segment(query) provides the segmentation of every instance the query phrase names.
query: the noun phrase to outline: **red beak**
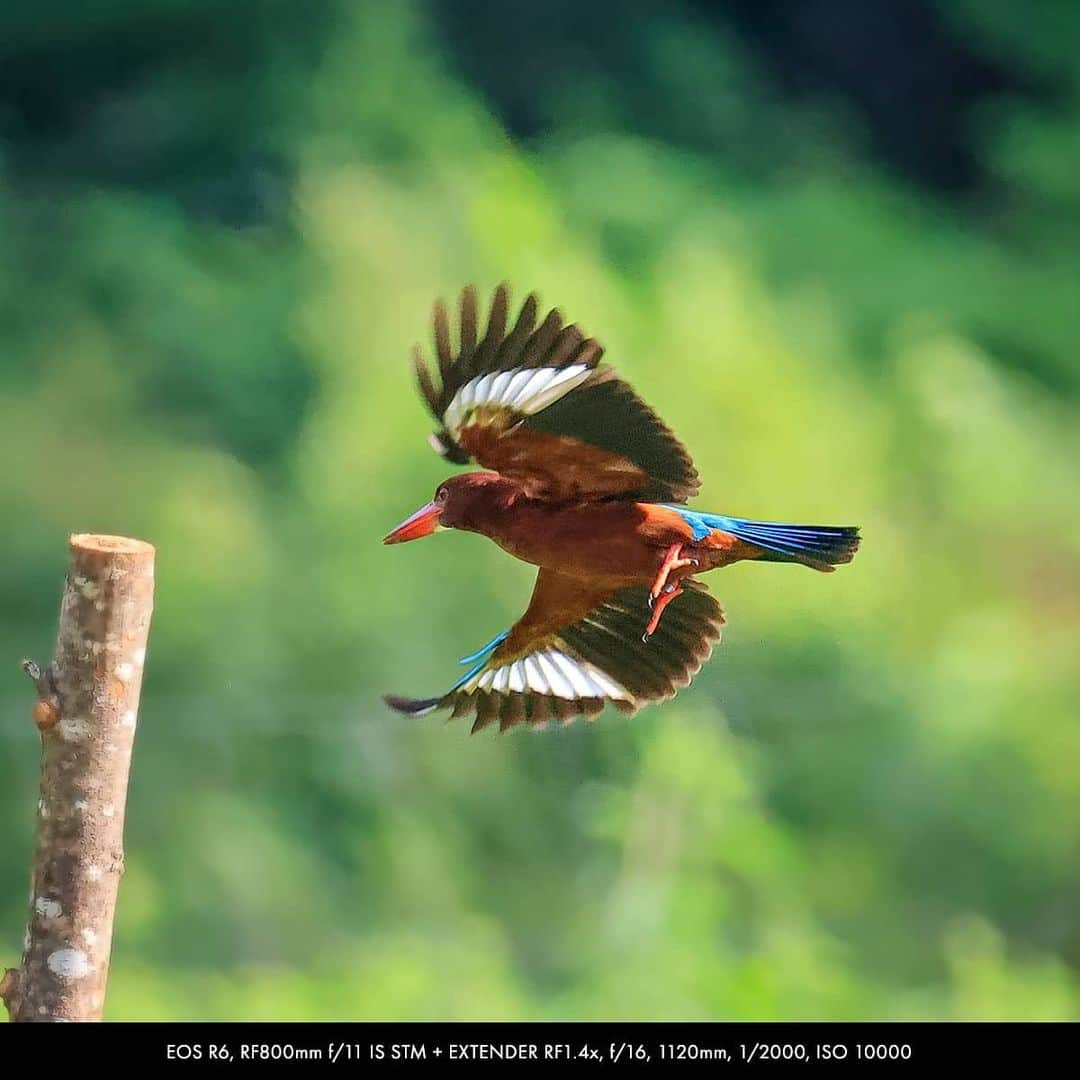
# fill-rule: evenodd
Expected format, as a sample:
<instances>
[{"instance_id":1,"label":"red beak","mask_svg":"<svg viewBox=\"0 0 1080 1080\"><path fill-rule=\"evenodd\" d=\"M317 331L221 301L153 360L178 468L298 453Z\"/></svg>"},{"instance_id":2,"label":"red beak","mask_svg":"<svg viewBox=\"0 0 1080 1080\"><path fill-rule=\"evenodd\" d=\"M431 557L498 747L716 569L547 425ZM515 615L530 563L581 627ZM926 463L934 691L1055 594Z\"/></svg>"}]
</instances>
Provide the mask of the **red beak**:
<instances>
[{"instance_id":1,"label":"red beak","mask_svg":"<svg viewBox=\"0 0 1080 1080\"><path fill-rule=\"evenodd\" d=\"M432 501L418 510L403 521L383 539L385 544L393 544L418 539L433 534L439 527L439 519L443 509Z\"/></svg>"}]
</instances>

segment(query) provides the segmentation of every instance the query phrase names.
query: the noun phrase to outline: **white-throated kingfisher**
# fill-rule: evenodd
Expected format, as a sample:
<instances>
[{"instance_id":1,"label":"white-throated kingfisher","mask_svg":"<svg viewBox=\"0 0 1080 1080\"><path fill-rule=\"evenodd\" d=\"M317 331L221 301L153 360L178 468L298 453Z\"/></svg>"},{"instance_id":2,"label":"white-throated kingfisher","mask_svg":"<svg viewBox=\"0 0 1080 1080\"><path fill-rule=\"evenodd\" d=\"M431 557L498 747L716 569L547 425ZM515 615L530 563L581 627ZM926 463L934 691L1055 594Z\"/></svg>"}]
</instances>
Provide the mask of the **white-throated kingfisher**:
<instances>
[{"instance_id":1,"label":"white-throated kingfisher","mask_svg":"<svg viewBox=\"0 0 1080 1080\"><path fill-rule=\"evenodd\" d=\"M453 345L447 306L435 304L434 335L438 382L417 349L413 357L420 390L440 427L430 438L434 449L455 464L477 463L486 470L459 474L440 484L432 501L410 516L384 539L389 544L417 539L448 527L484 534L512 555L539 568L530 605L517 624L462 661L470 670L444 694L423 700L386 695L389 706L415 716L446 707L456 717L476 712L473 732L498 720L501 728L597 715L608 702L629 714L688 685L719 639L725 614L696 575L743 560L799 564L824 572L851 560L861 541L857 527L783 524L701 512L684 505L699 490L698 472L678 439L610 366L600 364L602 346L552 310L539 324L537 296L529 295L509 330L507 287L495 290L486 327L481 335L476 290L469 285L461 295L458 346Z\"/></svg>"}]
</instances>

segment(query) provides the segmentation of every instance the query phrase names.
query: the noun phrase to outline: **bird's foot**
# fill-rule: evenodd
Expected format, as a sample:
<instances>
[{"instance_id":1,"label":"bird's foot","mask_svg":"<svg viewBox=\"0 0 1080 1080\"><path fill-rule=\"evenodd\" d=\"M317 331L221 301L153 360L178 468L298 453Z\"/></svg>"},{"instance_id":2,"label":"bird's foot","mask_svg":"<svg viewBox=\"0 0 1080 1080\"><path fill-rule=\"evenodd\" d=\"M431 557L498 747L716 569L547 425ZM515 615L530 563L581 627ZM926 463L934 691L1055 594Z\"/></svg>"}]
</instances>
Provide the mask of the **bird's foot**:
<instances>
[{"instance_id":1,"label":"bird's foot","mask_svg":"<svg viewBox=\"0 0 1080 1080\"><path fill-rule=\"evenodd\" d=\"M668 589L668 580L671 573L691 566L696 567L700 565L698 560L693 558L682 558L683 543L678 543L671 546L667 551L650 590L649 599L649 607L653 607L656 602Z\"/></svg>"},{"instance_id":2,"label":"bird's foot","mask_svg":"<svg viewBox=\"0 0 1080 1080\"><path fill-rule=\"evenodd\" d=\"M663 588L661 593L652 606L652 614L642 638L643 642L647 643L655 632L660 622L664 611L669 604L682 594L682 588L673 583L668 583Z\"/></svg>"}]
</instances>

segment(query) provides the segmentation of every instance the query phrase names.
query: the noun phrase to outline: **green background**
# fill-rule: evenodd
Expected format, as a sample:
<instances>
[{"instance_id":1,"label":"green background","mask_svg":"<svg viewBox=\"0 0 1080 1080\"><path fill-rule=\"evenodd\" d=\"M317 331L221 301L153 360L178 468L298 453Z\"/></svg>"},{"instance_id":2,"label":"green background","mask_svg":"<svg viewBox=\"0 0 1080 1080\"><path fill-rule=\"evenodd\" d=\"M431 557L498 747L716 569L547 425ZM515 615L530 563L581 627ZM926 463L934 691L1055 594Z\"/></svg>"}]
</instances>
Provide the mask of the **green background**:
<instances>
[{"instance_id":1,"label":"green background","mask_svg":"<svg viewBox=\"0 0 1080 1080\"><path fill-rule=\"evenodd\" d=\"M1080 409L1080 75L1080 8L1071 3L828 4L737 5L401 3L44 2L3 13L0 47L0 621L0 963L17 963L35 818L37 749L20 657L50 655L70 531L120 531L158 545L157 600L136 745L107 1016L113 1019L1080 1018ZM436 297L503 280L576 319L688 445L705 480L698 507L753 517L861 524L865 542L854 563L827 577L792 566L741 564L707 579L728 613L724 642L688 691L633 718L469 738L466 724L391 715L380 693L437 693L458 676L454 664L523 611L533 574L479 537L455 533L394 549L379 540L451 471L432 453L408 361ZM829 64L800 43L829 42Z\"/></svg>"}]
</instances>

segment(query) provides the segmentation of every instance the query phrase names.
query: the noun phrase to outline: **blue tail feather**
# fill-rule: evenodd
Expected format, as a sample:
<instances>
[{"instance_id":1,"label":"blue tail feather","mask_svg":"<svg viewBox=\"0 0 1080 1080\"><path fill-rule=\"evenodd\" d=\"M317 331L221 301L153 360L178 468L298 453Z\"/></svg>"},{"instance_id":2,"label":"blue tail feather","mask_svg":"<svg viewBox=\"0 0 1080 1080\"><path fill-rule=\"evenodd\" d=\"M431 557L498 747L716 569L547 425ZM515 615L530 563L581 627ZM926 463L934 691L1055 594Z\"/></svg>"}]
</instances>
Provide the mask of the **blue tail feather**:
<instances>
[{"instance_id":1,"label":"blue tail feather","mask_svg":"<svg viewBox=\"0 0 1080 1080\"><path fill-rule=\"evenodd\" d=\"M832 570L837 564L850 562L859 546L860 540L858 527L845 526L823 526L760 521L700 512L677 506L670 506L693 528L693 540L701 541L714 529L728 533L767 552L763 559L767 561L795 562L825 571Z\"/></svg>"}]
</instances>

